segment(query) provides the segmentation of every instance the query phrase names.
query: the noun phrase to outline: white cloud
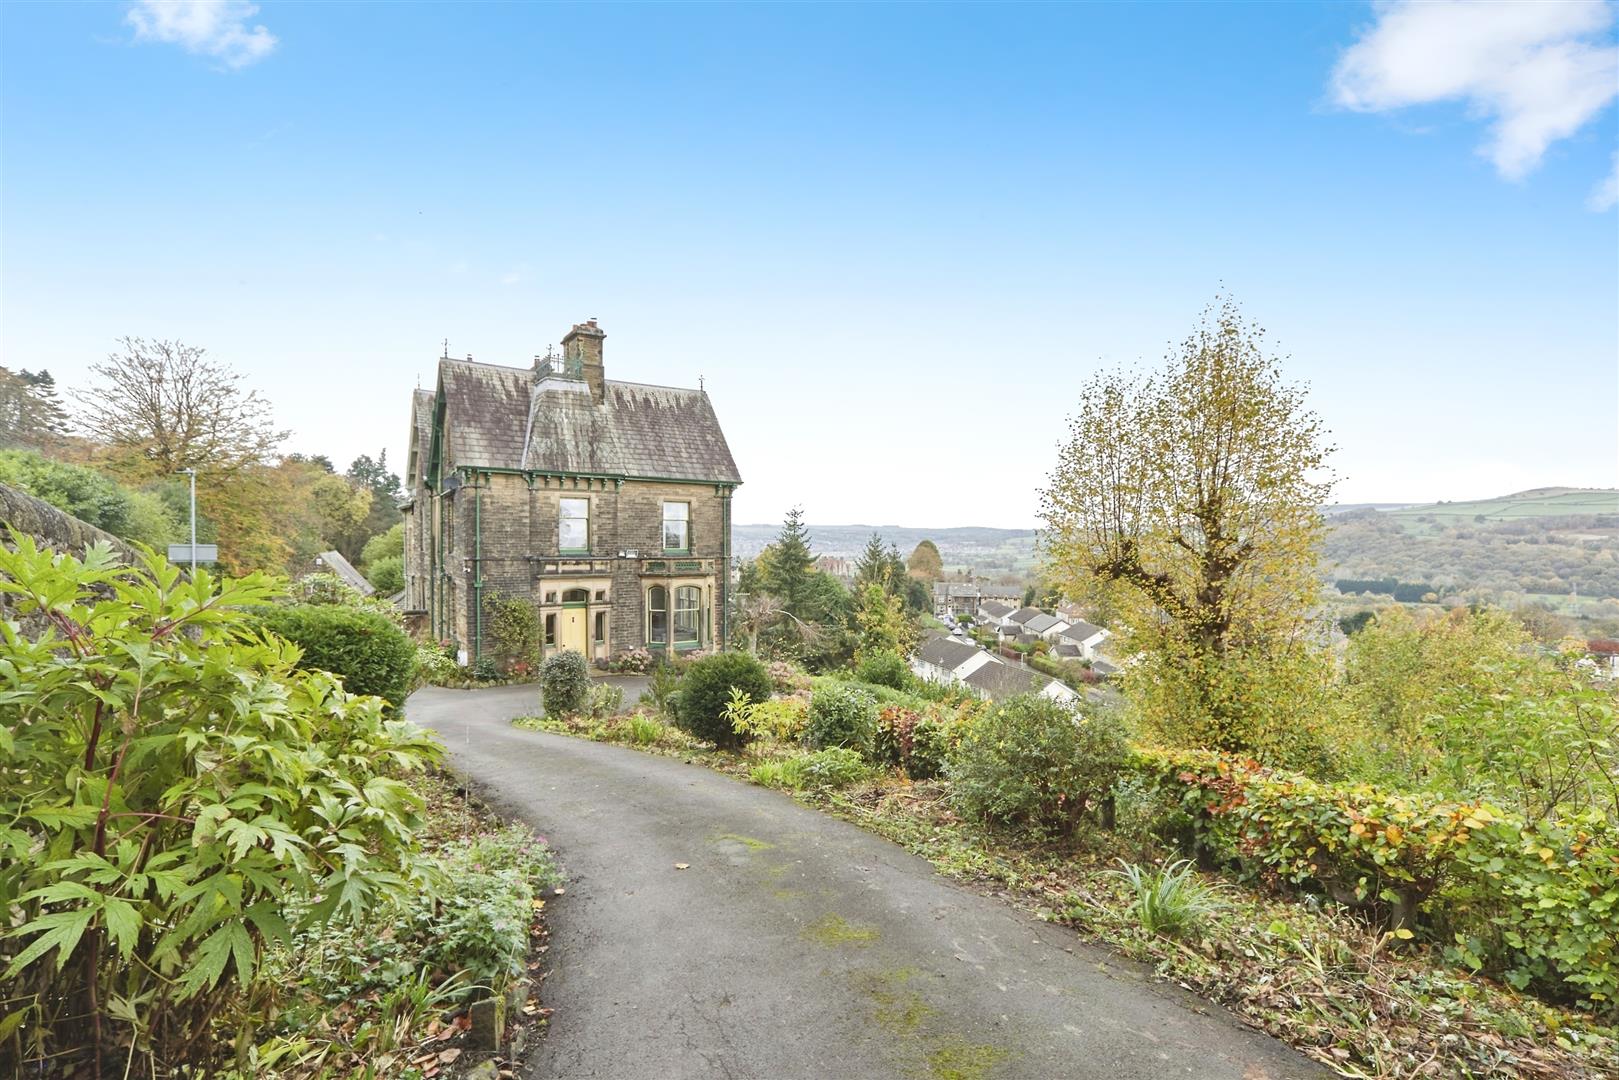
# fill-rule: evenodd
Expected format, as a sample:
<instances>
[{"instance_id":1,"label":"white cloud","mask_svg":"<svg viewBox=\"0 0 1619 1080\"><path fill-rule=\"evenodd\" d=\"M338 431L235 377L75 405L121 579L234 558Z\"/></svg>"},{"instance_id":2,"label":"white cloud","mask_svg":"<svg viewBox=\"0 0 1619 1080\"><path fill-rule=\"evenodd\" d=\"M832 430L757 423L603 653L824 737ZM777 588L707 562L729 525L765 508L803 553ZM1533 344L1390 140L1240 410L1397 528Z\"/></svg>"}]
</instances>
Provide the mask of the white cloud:
<instances>
[{"instance_id":1,"label":"white cloud","mask_svg":"<svg viewBox=\"0 0 1619 1080\"><path fill-rule=\"evenodd\" d=\"M1334 71L1332 89L1338 105L1369 113L1443 101L1458 101L1491 122L1490 137L1480 150L1506 179L1521 179L1537 166L1549 144L1574 134L1619 96L1619 49L1610 38L1615 9L1604 0L1532 0L1528 2L1474 2L1470 0L1389 0L1375 4L1376 22L1344 53Z\"/></svg>"},{"instance_id":2,"label":"white cloud","mask_svg":"<svg viewBox=\"0 0 1619 1080\"><path fill-rule=\"evenodd\" d=\"M279 40L262 25L247 26L247 21L258 13L259 7L248 0L138 0L126 15L126 22L134 28L137 40L177 44L190 53L215 57L229 68L238 69L262 59L276 48Z\"/></svg>"},{"instance_id":3,"label":"white cloud","mask_svg":"<svg viewBox=\"0 0 1619 1080\"><path fill-rule=\"evenodd\" d=\"M1589 197L1587 203L1588 208L1595 212L1602 212L1619 205L1619 151L1616 151L1613 158L1613 169L1605 180L1598 184Z\"/></svg>"}]
</instances>

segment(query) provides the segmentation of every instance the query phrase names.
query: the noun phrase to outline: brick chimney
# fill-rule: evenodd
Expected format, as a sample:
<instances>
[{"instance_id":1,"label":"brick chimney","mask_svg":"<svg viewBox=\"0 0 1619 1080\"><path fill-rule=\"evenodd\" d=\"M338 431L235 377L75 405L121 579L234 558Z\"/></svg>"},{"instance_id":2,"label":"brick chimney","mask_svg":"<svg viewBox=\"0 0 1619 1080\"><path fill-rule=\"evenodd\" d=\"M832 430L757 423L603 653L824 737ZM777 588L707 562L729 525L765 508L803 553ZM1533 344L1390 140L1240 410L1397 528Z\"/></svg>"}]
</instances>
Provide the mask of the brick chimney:
<instances>
[{"instance_id":1,"label":"brick chimney","mask_svg":"<svg viewBox=\"0 0 1619 1080\"><path fill-rule=\"evenodd\" d=\"M603 362L603 342L606 334L598 327L596 319L592 318L581 324L574 324L569 332L562 337L563 359L571 364L578 362L596 404L601 404L605 397L605 378Z\"/></svg>"}]
</instances>

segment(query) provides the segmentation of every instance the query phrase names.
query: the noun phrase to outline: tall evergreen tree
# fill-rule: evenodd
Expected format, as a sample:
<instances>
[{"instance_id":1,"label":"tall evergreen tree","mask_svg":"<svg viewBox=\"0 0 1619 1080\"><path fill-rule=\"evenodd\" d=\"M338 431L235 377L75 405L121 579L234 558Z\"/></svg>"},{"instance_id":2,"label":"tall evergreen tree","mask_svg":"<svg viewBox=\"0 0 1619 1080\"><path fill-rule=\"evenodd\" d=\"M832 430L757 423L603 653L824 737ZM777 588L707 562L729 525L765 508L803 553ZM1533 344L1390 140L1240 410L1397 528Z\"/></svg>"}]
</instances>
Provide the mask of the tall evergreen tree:
<instances>
[{"instance_id":1,"label":"tall evergreen tree","mask_svg":"<svg viewBox=\"0 0 1619 1080\"><path fill-rule=\"evenodd\" d=\"M795 617L803 617L803 610L809 595L810 580L814 572L814 556L810 546L811 539L803 522L801 508L795 507L787 512L781 532L772 547L770 559L762 574L764 590L778 599L784 611Z\"/></svg>"},{"instance_id":2,"label":"tall evergreen tree","mask_svg":"<svg viewBox=\"0 0 1619 1080\"><path fill-rule=\"evenodd\" d=\"M856 593L862 592L867 586L878 585L888 592L891 569L888 550L884 545L880 534L873 532L856 562L854 580Z\"/></svg>"}]
</instances>

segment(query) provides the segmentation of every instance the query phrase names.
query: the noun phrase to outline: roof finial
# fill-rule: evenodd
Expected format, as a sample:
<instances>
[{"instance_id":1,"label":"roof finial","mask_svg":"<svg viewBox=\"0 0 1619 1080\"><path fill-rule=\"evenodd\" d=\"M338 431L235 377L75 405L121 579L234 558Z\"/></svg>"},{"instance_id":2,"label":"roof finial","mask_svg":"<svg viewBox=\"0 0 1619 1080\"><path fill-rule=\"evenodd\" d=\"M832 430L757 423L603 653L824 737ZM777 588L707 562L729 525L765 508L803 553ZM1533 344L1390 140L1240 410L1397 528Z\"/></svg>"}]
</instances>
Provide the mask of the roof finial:
<instances>
[{"instance_id":1,"label":"roof finial","mask_svg":"<svg viewBox=\"0 0 1619 1080\"><path fill-rule=\"evenodd\" d=\"M699 377L699 386L701 391L706 391L706 386L704 376L700 374Z\"/></svg>"},{"instance_id":2,"label":"roof finial","mask_svg":"<svg viewBox=\"0 0 1619 1080\"><path fill-rule=\"evenodd\" d=\"M443 350L441 356L442 359L449 359L448 354L448 340L446 337L443 341Z\"/></svg>"}]
</instances>

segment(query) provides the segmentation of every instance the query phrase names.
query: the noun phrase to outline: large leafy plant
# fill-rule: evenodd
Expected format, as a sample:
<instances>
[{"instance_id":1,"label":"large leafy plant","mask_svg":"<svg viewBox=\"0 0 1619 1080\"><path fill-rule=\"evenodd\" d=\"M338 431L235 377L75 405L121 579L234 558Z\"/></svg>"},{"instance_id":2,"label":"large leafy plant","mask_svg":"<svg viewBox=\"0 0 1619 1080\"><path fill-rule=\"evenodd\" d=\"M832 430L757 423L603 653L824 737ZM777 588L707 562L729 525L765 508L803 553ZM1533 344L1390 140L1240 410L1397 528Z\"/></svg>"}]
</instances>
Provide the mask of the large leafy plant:
<instances>
[{"instance_id":1,"label":"large leafy plant","mask_svg":"<svg viewBox=\"0 0 1619 1080\"><path fill-rule=\"evenodd\" d=\"M22 1040L33 1054L84 1045L98 1057L111 1047L172 1067L207 1062L219 1031L236 1035L240 1053L276 990L255 978L266 942L289 937L288 912L302 925L361 917L375 904L413 889L419 800L396 776L437 759L438 748L423 731L386 716L381 699L347 694L332 675L297 669L298 648L272 636L256 637L248 607L274 598L273 584L259 575L222 581L201 570L191 580L150 552L135 566L120 565L108 548L95 547L80 559L43 550L14 533L15 550L0 550L0 587L12 617L0 625L0 909L10 911L9 929L0 942L0 979L8 988L0 1012L0 1039Z\"/></svg>"}]
</instances>

